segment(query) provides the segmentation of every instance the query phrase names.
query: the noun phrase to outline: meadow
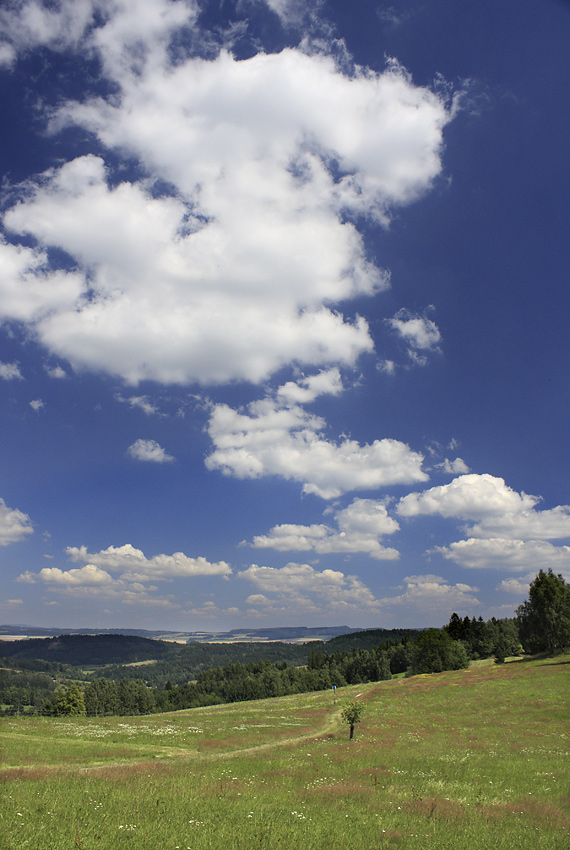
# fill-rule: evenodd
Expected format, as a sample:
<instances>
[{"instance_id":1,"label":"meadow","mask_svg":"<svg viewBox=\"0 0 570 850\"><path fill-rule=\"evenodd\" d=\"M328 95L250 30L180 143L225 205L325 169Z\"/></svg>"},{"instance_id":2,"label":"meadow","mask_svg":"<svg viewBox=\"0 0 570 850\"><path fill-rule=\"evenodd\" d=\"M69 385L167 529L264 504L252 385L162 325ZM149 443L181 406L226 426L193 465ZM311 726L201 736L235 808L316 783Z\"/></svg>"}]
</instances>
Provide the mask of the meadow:
<instances>
[{"instance_id":1,"label":"meadow","mask_svg":"<svg viewBox=\"0 0 570 850\"><path fill-rule=\"evenodd\" d=\"M475 666L471 669L347 687L329 691L139 717L11 717L0 720L2 800L0 815L1 850L144 850L233 850L239 848L301 848L305 850L400 850L431 848L491 850L524 848L567 849L570 845L570 737L570 662L566 657ZM355 697L364 704L364 716L351 743L339 717L342 707Z\"/></svg>"}]
</instances>

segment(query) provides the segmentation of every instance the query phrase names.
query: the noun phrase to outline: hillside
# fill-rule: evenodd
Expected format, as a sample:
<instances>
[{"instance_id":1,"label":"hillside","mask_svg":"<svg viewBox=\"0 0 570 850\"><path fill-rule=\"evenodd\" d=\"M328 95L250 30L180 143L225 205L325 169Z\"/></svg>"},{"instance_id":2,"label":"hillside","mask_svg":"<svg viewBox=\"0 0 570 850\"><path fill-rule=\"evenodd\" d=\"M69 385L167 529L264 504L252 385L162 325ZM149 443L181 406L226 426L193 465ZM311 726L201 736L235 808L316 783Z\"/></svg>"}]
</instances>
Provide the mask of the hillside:
<instances>
[{"instance_id":1,"label":"hillside","mask_svg":"<svg viewBox=\"0 0 570 850\"><path fill-rule=\"evenodd\" d=\"M342 688L335 694L323 692L142 717L9 718L0 721L4 751L0 779L10 782L0 821L0 847L10 850L28 847L44 850L110 850L190 847L194 850L301 848L305 850L469 850L535 850L567 850L570 827L570 801L567 790L570 666L565 657L545 660L483 665L466 670ZM352 743L340 719L341 708L351 700L359 700L365 711Z\"/></svg>"},{"instance_id":2,"label":"hillside","mask_svg":"<svg viewBox=\"0 0 570 850\"><path fill-rule=\"evenodd\" d=\"M369 650L381 644L389 642L397 643L408 637L415 637L420 633L421 629L368 629L370 630L354 631L348 634L344 634L331 638L323 649L327 654L329 653L354 649L362 649Z\"/></svg>"},{"instance_id":3,"label":"hillside","mask_svg":"<svg viewBox=\"0 0 570 850\"><path fill-rule=\"evenodd\" d=\"M203 671L216 666L262 660L298 665L306 664L307 658L307 646L302 644L274 642L201 643L181 644L128 635L61 635L57 637L16 641L0 643L0 656L10 661L10 666L14 666L19 660L27 662L38 661L71 665L83 669L96 669L98 675L120 678L141 678L140 667L127 666L147 661L154 661L153 665L144 668L144 679L153 685L164 686L168 680L173 684L182 683L195 678ZM311 642L310 647L322 647L323 643Z\"/></svg>"}]
</instances>

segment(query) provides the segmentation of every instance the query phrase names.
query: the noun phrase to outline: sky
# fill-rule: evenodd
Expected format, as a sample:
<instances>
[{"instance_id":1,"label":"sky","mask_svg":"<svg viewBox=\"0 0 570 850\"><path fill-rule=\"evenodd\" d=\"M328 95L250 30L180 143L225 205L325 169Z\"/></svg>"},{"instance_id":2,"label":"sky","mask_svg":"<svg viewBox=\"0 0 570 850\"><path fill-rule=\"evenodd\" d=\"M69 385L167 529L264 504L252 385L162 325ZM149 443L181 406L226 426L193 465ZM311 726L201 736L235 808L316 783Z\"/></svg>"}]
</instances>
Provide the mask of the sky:
<instances>
[{"instance_id":1,"label":"sky","mask_svg":"<svg viewBox=\"0 0 570 850\"><path fill-rule=\"evenodd\" d=\"M512 617L539 568L570 577L569 376L570 4L561 0L353 0L7 0L0 9L0 622L41 626L216 631L242 627L344 625L356 628L441 627L451 616Z\"/></svg>"}]
</instances>

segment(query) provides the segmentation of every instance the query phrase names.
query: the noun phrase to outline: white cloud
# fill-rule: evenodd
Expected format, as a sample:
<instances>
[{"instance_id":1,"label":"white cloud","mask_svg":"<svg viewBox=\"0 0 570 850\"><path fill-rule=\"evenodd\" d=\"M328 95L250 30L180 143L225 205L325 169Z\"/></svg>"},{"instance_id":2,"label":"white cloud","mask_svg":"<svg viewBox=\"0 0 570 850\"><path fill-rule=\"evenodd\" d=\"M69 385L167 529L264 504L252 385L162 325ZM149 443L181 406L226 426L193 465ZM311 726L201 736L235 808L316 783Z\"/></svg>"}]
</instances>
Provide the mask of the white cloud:
<instances>
[{"instance_id":1,"label":"white cloud","mask_svg":"<svg viewBox=\"0 0 570 850\"><path fill-rule=\"evenodd\" d=\"M168 48L171 36L196 18L195 4L162 0L119 0L84 3L65 2L47 12L31 1L3 15L15 51L37 44L61 48L77 43L99 55L114 96L63 104L51 125L54 132L66 125L79 126L94 134L102 145L135 158L151 177L148 181L116 183L98 155L81 156L27 184L22 200L6 211L5 224L15 234L29 234L43 246L58 246L76 260L78 272L48 270L45 251L3 244L0 259L0 316L29 324L42 344L77 368L104 370L134 384L141 381L221 383L236 379L261 382L282 366L294 363L314 366L351 365L374 345L364 319L346 320L332 305L386 288L389 278L367 258L363 240L350 217L365 215L385 222L393 206L407 203L427 192L441 169L442 130L452 116L442 97L416 85L394 61L383 74L359 68L343 74L331 56L293 48L240 60L223 51L211 59L181 57L173 66ZM157 197L151 185L155 177L173 185L173 197ZM273 7L287 17L295 4L281 2ZM89 30L93 9L100 13ZM194 43L203 36L194 28Z\"/></svg>"},{"instance_id":2,"label":"white cloud","mask_svg":"<svg viewBox=\"0 0 570 850\"><path fill-rule=\"evenodd\" d=\"M116 580L106 571L93 564L88 564L83 567L66 570L62 570L58 568L44 568L38 573L26 572L20 575L17 580L22 583L35 584L39 582L47 585L51 591L60 592L67 596L83 598L95 595L102 597L115 599L123 604L143 606L174 607L180 607L170 598L156 595L157 587L121 577Z\"/></svg>"},{"instance_id":3,"label":"white cloud","mask_svg":"<svg viewBox=\"0 0 570 850\"><path fill-rule=\"evenodd\" d=\"M3 546L20 541L28 535L33 533L30 517L26 514L19 510L8 507L5 503L4 499L0 499L0 546Z\"/></svg>"},{"instance_id":4,"label":"white cloud","mask_svg":"<svg viewBox=\"0 0 570 850\"><path fill-rule=\"evenodd\" d=\"M470 473L469 467L462 458L458 457L451 461L446 458L443 462L436 464L434 468L440 469L445 473L457 475Z\"/></svg>"},{"instance_id":5,"label":"white cloud","mask_svg":"<svg viewBox=\"0 0 570 850\"><path fill-rule=\"evenodd\" d=\"M164 449L155 441L151 440L138 439L127 450L129 455L136 460L161 463L170 462L174 460L172 456L166 453Z\"/></svg>"},{"instance_id":6,"label":"white cloud","mask_svg":"<svg viewBox=\"0 0 570 850\"><path fill-rule=\"evenodd\" d=\"M395 374L396 370L396 364L394 361L385 359L379 362L377 365L377 370L386 374L391 375Z\"/></svg>"},{"instance_id":7,"label":"white cloud","mask_svg":"<svg viewBox=\"0 0 570 850\"><path fill-rule=\"evenodd\" d=\"M420 316L402 307L389 322L393 329L397 331L399 335L411 349L433 351L437 350L441 339L441 334L435 322L425 316Z\"/></svg>"},{"instance_id":8,"label":"white cloud","mask_svg":"<svg viewBox=\"0 0 570 850\"><path fill-rule=\"evenodd\" d=\"M85 567L63 571L58 568L44 568L39 572L37 577L40 581L65 587L100 585L107 585L113 582L113 580L109 573L92 564L87 564Z\"/></svg>"},{"instance_id":9,"label":"white cloud","mask_svg":"<svg viewBox=\"0 0 570 850\"><path fill-rule=\"evenodd\" d=\"M342 609L346 606L357 606L370 609L378 607L378 601L369 589L356 576L346 576L342 572L334 570L319 571L307 564L288 563L284 568L275 568L253 565L238 573L238 577L252 582L263 594L272 593L302 601L302 593L314 594L319 598L326 601L330 610Z\"/></svg>"},{"instance_id":10,"label":"white cloud","mask_svg":"<svg viewBox=\"0 0 570 850\"><path fill-rule=\"evenodd\" d=\"M0 365L0 378L6 380L23 379L20 369L17 363L5 363L1 362Z\"/></svg>"},{"instance_id":11,"label":"white cloud","mask_svg":"<svg viewBox=\"0 0 570 850\"><path fill-rule=\"evenodd\" d=\"M192 558L180 552L169 555L161 554L148 559L142 551L128 544L118 547L112 546L95 554L88 553L85 547L69 547L65 550L73 562L83 561L101 568L121 573L121 578L128 581L149 581L164 580L176 577L214 576L218 575L225 576L231 574L231 568L224 560L213 564L202 557Z\"/></svg>"},{"instance_id":12,"label":"white cloud","mask_svg":"<svg viewBox=\"0 0 570 850\"><path fill-rule=\"evenodd\" d=\"M411 493L401 499L396 510L401 516L410 517L420 515L440 515L444 517L455 517L468 520L480 520L490 516L502 515L512 512L516 513L533 508L540 500L536 497L518 493L506 485L503 479L486 474L466 474L455 479L448 484L431 488L421 493Z\"/></svg>"},{"instance_id":13,"label":"white cloud","mask_svg":"<svg viewBox=\"0 0 570 850\"><path fill-rule=\"evenodd\" d=\"M536 574L531 574L524 577L507 579L502 581L499 585L497 589L506 592L511 593L519 597L528 595L530 583L534 580Z\"/></svg>"},{"instance_id":14,"label":"white cloud","mask_svg":"<svg viewBox=\"0 0 570 850\"><path fill-rule=\"evenodd\" d=\"M232 570L226 562L210 563L204 557L191 558L179 552L172 555L158 555L148 559L142 551L129 544L118 547L112 547L94 554L88 553L86 547L68 547L66 551L71 561L85 564L79 567L63 570L59 568L44 568L37 573L26 571L19 576L17 581L30 584L43 583L55 591L59 591L71 596L84 597L93 594L116 599L123 604L179 608L179 604L174 597L158 595L156 586L148 582L169 581L175 578L191 578L201 576L228 576ZM118 577L113 577L112 573L119 573Z\"/></svg>"},{"instance_id":15,"label":"white cloud","mask_svg":"<svg viewBox=\"0 0 570 850\"><path fill-rule=\"evenodd\" d=\"M30 407L36 412L38 412L45 407L45 403L40 399L36 399L29 402Z\"/></svg>"},{"instance_id":16,"label":"white cloud","mask_svg":"<svg viewBox=\"0 0 570 850\"><path fill-rule=\"evenodd\" d=\"M85 277L74 272L61 272L50 268L46 251L10 244L0 237L0 320L13 320L33 324L52 312L57 312L72 307L81 295Z\"/></svg>"},{"instance_id":17,"label":"white cloud","mask_svg":"<svg viewBox=\"0 0 570 850\"><path fill-rule=\"evenodd\" d=\"M303 484L303 492L315 494L326 499L335 498L348 491L358 489L374 489L379 487L425 480L427 476L421 469L423 456L413 451L404 443L391 439L376 440L371 444L361 444L346 438L337 443L325 439L321 433L325 427L325 420L307 413L298 406L280 407L271 397L249 404L248 413L241 413L224 404L213 406L207 429L215 448L206 460L208 469L219 469L225 474L243 478L256 478L269 475L277 475Z\"/></svg>"},{"instance_id":18,"label":"white cloud","mask_svg":"<svg viewBox=\"0 0 570 850\"><path fill-rule=\"evenodd\" d=\"M546 541L534 540L527 541L501 538L471 538L455 542L446 547L436 547L435 551L440 552L445 558L454 562L467 569L493 569L501 571L518 572L550 568L565 575L570 578L570 546L556 546Z\"/></svg>"},{"instance_id":19,"label":"white cloud","mask_svg":"<svg viewBox=\"0 0 570 850\"><path fill-rule=\"evenodd\" d=\"M402 307L394 317L386 322L398 335L406 347L409 360L416 366L427 366L429 354L440 353L441 334L435 322L426 315L420 315ZM379 367L383 371L389 371L386 365L392 362L386 360L384 365Z\"/></svg>"},{"instance_id":20,"label":"white cloud","mask_svg":"<svg viewBox=\"0 0 570 850\"><path fill-rule=\"evenodd\" d=\"M402 595L394 597L386 597L381 600L384 605L403 605L415 611L418 617L439 612L448 617L451 610L463 609L480 604L475 595L478 589L463 583L450 584L444 578L434 575L420 575L404 577L406 589Z\"/></svg>"},{"instance_id":21,"label":"white cloud","mask_svg":"<svg viewBox=\"0 0 570 850\"><path fill-rule=\"evenodd\" d=\"M534 539L562 539L570 537L570 506L566 505L538 511L531 509L485 517L484 520L468 529L469 533L475 536L492 537L506 537L525 540Z\"/></svg>"},{"instance_id":22,"label":"white cloud","mask_svg":"<svg viewBox=\"0 0 570 850\"><path fill-rule=\"evenodd\" d=\"M152 415L160 413L157 406L150 402L147 396L132 396L124 399L122 396L118 395L117 400L123 403L128 403L131 408L138 408L148 415Z\"/></svg>"},{"instance_id":23,"label":"white cloud","mask_svg":"<svg viewBox=\"0 0 570 850\"><path fill-rule=\"evenodd\" d=\"M280 19L284 25L291 25L300 24L307 16L316 11L317 11L323 0L264 0L267 5Z\"/></svg>"},{"instance_id":24,"label":"white cloud","mask_svg":"<svg viewBox=\"0 0 570 850\"><path fill-rule=\"evenodd\" d=\"M21 0L15 4L9 3L0 10L0 31L4 40L0 45L0 65L12 66L19 54L37 46L48 46L59 51L77 45L91 22L95 6L103 7L105 3L94 0L60 0L49 7L36 0Z\"/></svg>"},{"instance_id":25,"label":"white cloud","mask_svg":"<svg viewBox=\"0 0 570 850\"><path fill-rule=\"evenodd\" d=\"M565 566L568 547L556 547L543 541L570 538L570 506L558 506L552 509L536 510L540 497L517 492L506 485L503 479L489 475L467 474L458 477L448 484L419 493L411 493L401 499L396 512L401 516L433 515L475 521L474 525L465 525L463 531L470 537L439 549L446 557L466 567L517 570L526 570L540 564L540 557L545 557L553 568L559 563Z\"/></svg>"},{"instance_id":26,"label":"white cloud","mask_svg":"<svg viewBox=\"0 0 570 850\"><path fill-rule=\"evenodd\" d=\"M296 382L290 381L277 389L277 398L289 405L310 403L323 394L339 395L343 389L342 379L338 367L300 379Z\"/></svg>"},{"instance_id":27,"label":"white cloud","mask_svg":"<svg viewBox=\"0 0 570 850\"><path fill-rule=\"evenodd\" d=\"M327 525L319 524L309 526L290 524L283 524L273 527L268 534L254 537L251 545L255 548L269 548L279 551L314 551L319 554L336 553L365 553L378 560L396 560L399 556L398 550L380 545L379 538L384 535L393 533L399 529L398 523L389 516L384 503L366 499L356 499L346 508L335 513L335 518L338 526L336 530Z\"/></svg>"},{"instance_id":28,"label":"white cloud","mask_svg":"<svg viewBox=\"0 0 570 850\"><path fill-rule=\"evenodd\" d=\"M246 598L245 603L253 605L263 605L263 606L272 604L269 598L262 594L252 594Z\"/></svg>"},{"instance_id":29,"label":"white cloud","mask_svg":"<svg viewBox=\"0 0 570 850\"><path fill-rule=\"evenodd\" d=\"M63 379L67 377L67 373L65 371L62 367L58 365L53 368L46 367L46 371L48 375L52 378L57 379Z\"/></svg>"}]
</instances>

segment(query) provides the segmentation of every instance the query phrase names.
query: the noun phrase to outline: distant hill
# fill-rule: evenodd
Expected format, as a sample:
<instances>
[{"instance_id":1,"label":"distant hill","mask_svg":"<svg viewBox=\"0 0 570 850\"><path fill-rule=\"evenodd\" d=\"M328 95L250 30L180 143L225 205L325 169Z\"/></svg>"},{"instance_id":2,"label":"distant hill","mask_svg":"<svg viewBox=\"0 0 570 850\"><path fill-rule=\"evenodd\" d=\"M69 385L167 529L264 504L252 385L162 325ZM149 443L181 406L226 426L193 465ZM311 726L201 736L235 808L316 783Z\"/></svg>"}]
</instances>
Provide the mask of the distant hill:
<instances>
[{"instance_id":1,"label":"distant hill","mask_svg":"<svg viewBox=\"0 0 570 850\"><path fill-rule=\"evenodd\" d=\"M309 647L322 649L324 642L315 641L308 644L263 640L255 642L233 641L177 643L131 635L102 634L98 635L67 634L52 637L0 642L0 655L10 667L17 667L19 660L27 666L53 662L81 669L94 668L95 675L116 679L131 679L142 678L151 685L162 686L169 680L174 684L187 682L194 679L204 670L223 665L264 660L274 663L284 661L293 666L306 665ZM132 666L144 661L153 661L152 666Z\"/></svg>"},{"instance_id":2,"label":"distant hill","mask_svg":"<svg viewBox=\"0 0 570 850\"><path fill-rule=\"evenodd\" d=\"M56 637L36 638L0 643L0 656L8 658L39 659L78 666L97 666L113 664L125 664L168 657L176 653L176 646L165 642L132 635L113 634L97 635L71 634L62 634Z\"/></svg>"},{"instance_id":3,"label":"distant hill","mask_svg":"<svg viewBox=\"0 0 570 850\"><path fill-rule=\"evenodd\" d=\"M357 631L355 630L348 634L344 634L331 638L323 648L324 652L329 653L353 649L364 649L368 650L380 644L393 641L398 642L407 636L414 637L420 633L421 629L368 629L370 630Z\"/></svg>"},{"instance_id":4,"label":"distant hill","mask_svg":"<svg viewBox=\"0 0 570 850\"><path fill-rule=\"evenodd\" d=\"M25 625L0 625L0 640L3 636L15 638L45 638L63 635L117 635L132 636L169 641L188 642L198 642L243 641L247 642L268 641L299 642L313 640L327 641L333 637L357 631L349 626L295 627L279 627L255 629L244 628L223 632L205 632L199 631L189 632L119 628L108 629L102 628L48 628ZM0 655L5 654L0 643Z\"/></svg>"}]
</instances>

